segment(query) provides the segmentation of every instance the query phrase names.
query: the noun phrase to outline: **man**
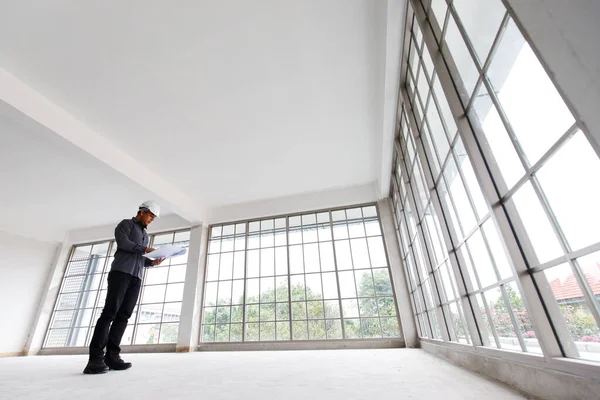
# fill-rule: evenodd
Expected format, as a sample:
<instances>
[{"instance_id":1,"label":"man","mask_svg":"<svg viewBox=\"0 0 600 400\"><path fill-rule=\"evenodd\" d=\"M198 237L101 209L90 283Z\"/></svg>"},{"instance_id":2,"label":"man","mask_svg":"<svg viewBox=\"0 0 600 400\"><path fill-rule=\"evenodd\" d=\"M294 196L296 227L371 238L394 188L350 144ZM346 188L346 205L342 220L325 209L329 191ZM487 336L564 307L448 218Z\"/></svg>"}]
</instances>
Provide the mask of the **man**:
<instances>
[{"instance_id":1,"label":"man","mask_svg":"<svg viewBox=\"0 0 600 400\"><path fill-rule=\"evenodd\" d=\"M83 372L85 374L99 374L107 372L109 368L115 370L124 370L129 368L133 365L120 359L120 343L139 296L144 267L159 265L164 259L150 260L142 255L155 250L148 247L148 236L146 230L147 226L160 215L160 207L155 201L146 201L140 205L136 217L120 221L115 230L115 236L117 248L108 277L108 285L106 299L104 307L96 325L89 349L89 361ZM103 354L106 346L106 355Z\"/></svg>"}]
</instances>

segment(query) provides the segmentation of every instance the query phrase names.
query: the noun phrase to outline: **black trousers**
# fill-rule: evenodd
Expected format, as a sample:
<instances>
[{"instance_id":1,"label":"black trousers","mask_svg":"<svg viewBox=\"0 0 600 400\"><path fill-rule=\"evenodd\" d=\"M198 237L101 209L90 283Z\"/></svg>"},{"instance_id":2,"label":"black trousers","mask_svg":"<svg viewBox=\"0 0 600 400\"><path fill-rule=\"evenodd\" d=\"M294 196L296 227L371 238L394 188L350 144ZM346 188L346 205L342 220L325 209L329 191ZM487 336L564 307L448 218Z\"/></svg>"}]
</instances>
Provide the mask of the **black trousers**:
<instances>
[{"instance_id":1,"label":"black trousers","mask_svg":"<svg viewBox=\"0 0 600 400\"><path fill-rule=\"evenodd\" d=\"M121 352L120 343L123 335L126 329L128 321L132 314L138 299L141 287L141 280L129 274L118 271L111 271L108 275L108 284L106 301L102 312L97 322L90 345L89 353L91 358L100 358L104 356L104 349L106 346L106 353L107 357L117 357Z\"/></svg>"}]
</instances>

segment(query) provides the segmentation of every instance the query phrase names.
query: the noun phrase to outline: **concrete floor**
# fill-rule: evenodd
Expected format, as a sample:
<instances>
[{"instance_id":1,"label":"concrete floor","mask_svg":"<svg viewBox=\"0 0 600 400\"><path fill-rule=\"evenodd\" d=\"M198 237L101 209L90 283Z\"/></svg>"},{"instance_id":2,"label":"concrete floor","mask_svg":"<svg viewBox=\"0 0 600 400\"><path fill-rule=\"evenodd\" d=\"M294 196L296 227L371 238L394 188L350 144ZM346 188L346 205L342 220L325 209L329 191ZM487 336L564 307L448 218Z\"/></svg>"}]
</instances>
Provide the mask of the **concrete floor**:
<instances>
[{"instance_id":1,"label":"concrete floor","mask_svg":"<svg viewBox=\"0 0 600 400\"><path fill-rule=\"evenodd\" d=\"M374 350L289 351L283 352L221 352L150 354L127 354L123 357L135 365L129 371L110 371L104 375L90 376L81 374L88 357L82 356L43 356L0 359L0 399L92 399L99 398L122 399L287 399L370 399L487 399L520 399L525 398L504 386L434 357L420 350L398 349Z\"/></svg>"}]
</instances>

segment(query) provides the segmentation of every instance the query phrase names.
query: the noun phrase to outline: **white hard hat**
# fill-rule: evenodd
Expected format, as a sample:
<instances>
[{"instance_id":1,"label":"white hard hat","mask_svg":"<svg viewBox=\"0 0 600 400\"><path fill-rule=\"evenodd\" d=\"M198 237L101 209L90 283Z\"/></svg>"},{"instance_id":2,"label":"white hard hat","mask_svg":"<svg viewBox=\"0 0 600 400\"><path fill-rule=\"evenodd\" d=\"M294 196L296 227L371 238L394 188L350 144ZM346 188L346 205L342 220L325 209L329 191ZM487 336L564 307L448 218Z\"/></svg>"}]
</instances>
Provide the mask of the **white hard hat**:
<instances>
[{"instance_id":1,"label":"white hard hat","mask_svg":"<svg viewBox=\"0 0 600 400\"><path fill-rule=\"evenodd\" d=\"M156 202L152 200L149 200L144 202L139 206L139 210L144 209L148 210L158 218L160 217L160 205Z\"/></svg>"}]
</instances>

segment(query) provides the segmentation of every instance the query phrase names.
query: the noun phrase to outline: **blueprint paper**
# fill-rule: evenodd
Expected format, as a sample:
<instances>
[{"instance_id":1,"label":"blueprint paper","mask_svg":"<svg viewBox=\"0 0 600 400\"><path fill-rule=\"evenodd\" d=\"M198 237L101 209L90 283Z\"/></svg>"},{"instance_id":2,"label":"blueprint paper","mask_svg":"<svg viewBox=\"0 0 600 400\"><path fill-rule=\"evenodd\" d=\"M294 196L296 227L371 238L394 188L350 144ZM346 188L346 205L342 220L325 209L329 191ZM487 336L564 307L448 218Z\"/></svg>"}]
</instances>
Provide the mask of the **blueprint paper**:
<instances>
[{"instance_id":1,"label":"blueprint paper","mask_svg":"<svg viewBox=\"0 0 600 400\"><path fill-rule=\"evenodd\" d=\"M146 257L152 259L164 258L168 258L183 255L186 253L186 249L175 245L168 244L157 249L151 252L144 255Z\"/></svg>"}]
</instances>

